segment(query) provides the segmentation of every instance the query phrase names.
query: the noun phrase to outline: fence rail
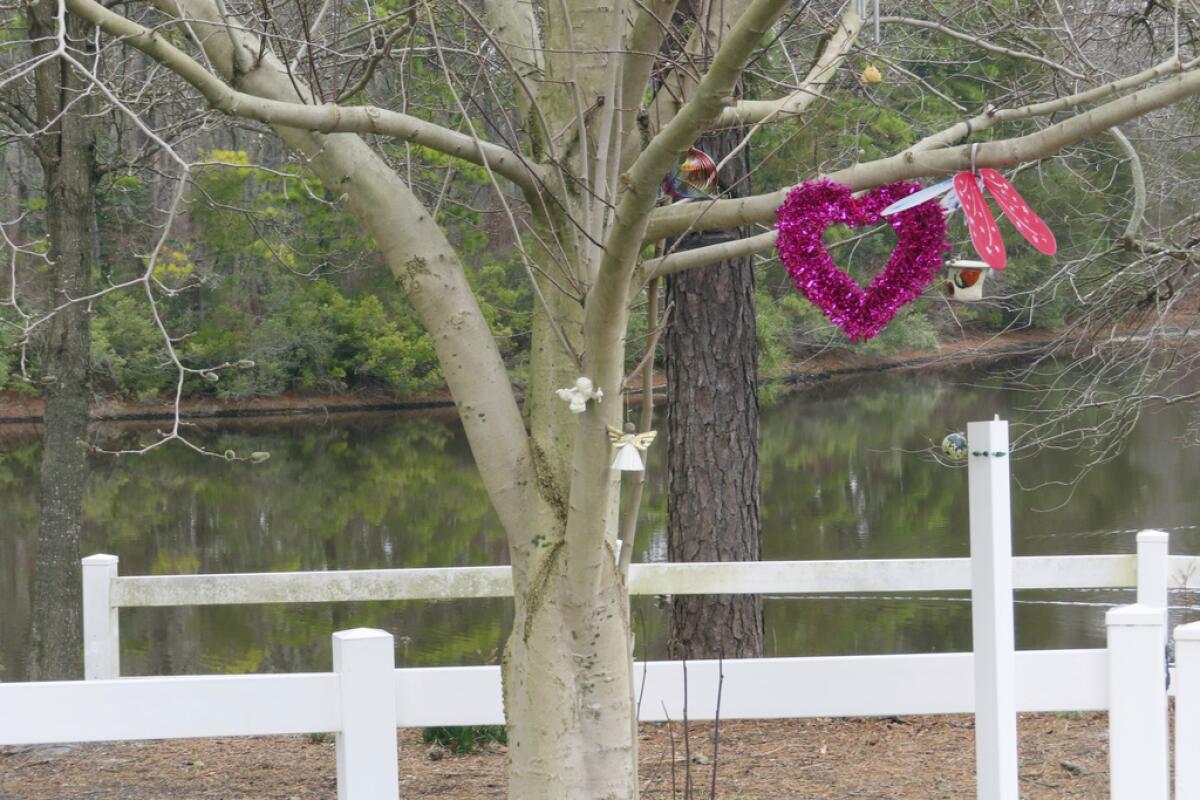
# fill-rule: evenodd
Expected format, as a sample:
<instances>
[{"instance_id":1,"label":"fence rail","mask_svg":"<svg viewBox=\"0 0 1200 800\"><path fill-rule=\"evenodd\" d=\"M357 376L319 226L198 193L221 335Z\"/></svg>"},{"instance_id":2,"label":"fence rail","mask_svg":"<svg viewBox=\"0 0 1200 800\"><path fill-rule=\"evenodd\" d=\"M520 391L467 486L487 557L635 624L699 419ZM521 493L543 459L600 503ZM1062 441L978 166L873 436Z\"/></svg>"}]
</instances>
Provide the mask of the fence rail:
<instances>
[{"instance_id":1,"label":"fence rail","mask_svg":"<svg viewBox=\"0 0 1200 800\"><path fill-rule=\"evenodd\" d=\"M337 731L340 726L336 674L315 674L155 677L101 681L74 681L0 684L0 741L10 744L258 735Z\"/></svg>"},{"instance_id":2,"label":"fence rail","mask_svg":"<svg viewBox=\"0 0 1200 800\"><path fill-rule=\"evenodd\" d=\"M332 602L380 600L437 600L512 597L511 567L487 567L149 576L119 576L117 556L99 554L83 559L85 651L86 675L92 680L119 676L119 608L137 607ZM711 594L835 594L839 593L965 591L970 589L970 558L929 559L742 562L674 564L634 564L631 570L630 593L636 595ZM1139 534L1138 555L1033 556L1012 558L1014 589L1139 588L1139 601L1166 606L1166 589L1200 588L1200 557L1167 556L1166 540L1150 537Z\"/></svg>"},{"instance_id":3,"label":"fence rail","mask_svg":"<svg viewBox=\"0 0 1200 800\"><path fill-rule=\"evenodd\" d=\"M396 800L399 791L393 636L380 630L357 629L333 634L334 672L318 674L158 677L107 680L0 684L0 744L23 744L332 732L337 734L338 800Z\"/></svg>"},{"instance_id":4,"label":"fence rail","mask_svg":"<svg viewBox=\"0 0 1200 800\"><path fill-rule=\"evenodd\" d=\"M716 716L719 675L724 674L719 712L721 719L759 719L969 713L975 712L972 653L781 658L688 661L687 666L687 717L694 720L711 720ZM397 669L398 716L406 726L503 724L499 667ZM1108 710L1109 704L1107 649L1020 651L1016 659L1018 712ZM682 662L661 661L635 664L635 682L639 696L639 720L649 722L683 719ZM446 709L446 697L471 698Z\"/></svg>"},{"instance_id":5,"label":"fence rail","mask_svg":"<svg viewBox=\"0 0 1200 800\"><path fill-rule=\"evenodd\" d=\"M111 680L0 684L0 742L9 744L264 735L339 731L344 717L340 704L341 672L271 675L147 677ZM757 719L973 713L974 705L971 653L787 658L688 661L687 718L706 721L717 717L717 684L723 674L719 714L721 719ZM484 666L393 669L396 726L479 725L504 724L500 667ZM1017 657L1017 707L1022 713L1109 709L1108 650L1021 651ZM641 722L684 718L683 662L659 661L634 664ZM373 660L393 670L389 650Z\"/></svg>"},{"instance_id":6,"label":"fence rail","mask_svg":"<svg viewBox=\"0 0 1200 800\"><path fill-rule=\"evenodd\" d=\"M513 591L510 566L148 576L114 576L110 603L116 607L137 607L398 600L431 600L512 597ZM733 594L796 594L825 593L965 591L970 589L970 558L937 558L927 559L733 562L636 564L631 567L630 594L636 595ZM1014 589L1134 588L1137 584L1137 557L1133 555L1020 556L1013 559ZM1170 559L1170 587L1200 589L1200 558L1177 556ZM111 559L115 556L94 556L90 559Z\"/></svg>"},{"instance_id":7,"label":"fence rail","mask_svg":"<svg viewBox=\"0 0 1200 800\"><path fill-rule=\"evenodd\" d=\"M395 799L395 727L503 724L500 669L495 666L394 669L392 636L381 631L358 630L334 634L335 671L327 674L161 677L71 682L0 684L0 743L13 744L335 732L347 762L338 764L339 796L355 800ZM764 659L688 662L685 700L681 662L652 662L634 665L641 721L682 720L685 701L690 719L749 719L969 713L976 711L972 653ZM1128 605L1109 615L1109 648L1092 650L1021 651L1016 654L1016 710L1023 712L1110 710L1112 732L1113 800L1165 800L1165 765L1157 788L1150 782L1166 762L1165 697L1161 657L1146 643L1160 644L1165 633L1161 609ZM1200 622L1178 629L1176 753L1200 752ZM1195 798L1200 771L1194 758L1178 759L1176 797Z\"/></svg>"}]
</instances>

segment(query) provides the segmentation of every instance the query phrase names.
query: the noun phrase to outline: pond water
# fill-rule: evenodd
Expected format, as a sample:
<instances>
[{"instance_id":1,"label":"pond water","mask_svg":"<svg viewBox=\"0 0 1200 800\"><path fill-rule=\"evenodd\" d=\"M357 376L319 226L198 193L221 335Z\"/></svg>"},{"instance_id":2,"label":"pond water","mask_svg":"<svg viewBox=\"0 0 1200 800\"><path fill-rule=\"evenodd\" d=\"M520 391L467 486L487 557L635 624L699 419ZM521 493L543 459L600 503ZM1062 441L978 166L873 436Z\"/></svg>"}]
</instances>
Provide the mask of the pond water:
<instances>
[{"instance_id":1,"label":"pond water","mask_svg":"<svg viewBox=\"0 0 1200 800\"><path fill-rule=\"evenodd\" d=\"M213 450L271 451L271 460L261 465L231 464L170 446L143 457L92 456L82 551L116 553L126 575L506 564L504 541L459 429L451 414L373 414L201 426L195 436ZM905 558L968 555L966 470L941 466L920 451L971 419L1020 418L1024 396L979 373L884 375L793 394L764 412L762 442L764 553L766 559ZM121 611L123 675L328 670L331 631L359 626L382 627L397 635L397 662L414 666L495 663L512 616L510 600L139 609ZM1172 553L1200 554L1200 449L1183 445L1188 411L1174 408L1143 416L1120 456L1089 473L1071 492L1063 487L1013 491L1014 549L1017 555L1133 552L1135 531L1152 526L1172 532ZM959 651L970 649L970 606L964 593L766 599L767 654L780 656ZM0 681L23 679L35 554L39 439L33 430L0 431L0 505L6 513L0 537ZM1019 592L1016 613L1018 648L1103 647L1103 611L1133 595L1120 591ZM650 485L637 545L638 560L666 558L663 451L651 449ZM1019 487L1075 477L1082 457L1076 452L1047 450L1012 463ZM635 602L639 655L663 657L666 614L653 597ZM1174 622L1199 618L1200 597L1175 596ZM114 442L135 443L147 428L109 431Z\"/></svg>"}]
</instances>

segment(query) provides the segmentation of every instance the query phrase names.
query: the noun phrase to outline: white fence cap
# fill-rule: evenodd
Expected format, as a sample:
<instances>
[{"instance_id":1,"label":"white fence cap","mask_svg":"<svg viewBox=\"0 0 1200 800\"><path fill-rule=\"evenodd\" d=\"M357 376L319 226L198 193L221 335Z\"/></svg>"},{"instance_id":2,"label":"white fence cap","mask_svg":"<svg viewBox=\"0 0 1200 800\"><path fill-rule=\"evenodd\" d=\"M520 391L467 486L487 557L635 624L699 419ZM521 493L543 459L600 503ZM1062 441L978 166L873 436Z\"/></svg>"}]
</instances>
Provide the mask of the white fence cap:
<instances>
[{"instance_id":1,"label":"white fence cap","mask_svg":"<svg viewBox=\"0 0 1200 800\"><path fill-rule=\"evenodd\" d=\"M1137 543L1164 543L1169 541L1169 534L1165 531L1150 529L1140 531L1137 535Z\"/></svg>"},{"instance_id":2,"label":"white fence cap","mask_svg":"<svg viewBox=\"0 0 1200 800\"><path fill-rule=\"evenodd\" d=\"M1198 621L1176 627L1174 633L1174 637L1176 641L1184 640L1187 641L1200 641L1200 621Z\"/></svg>"},{"instance_id":3,"label":"white fence cap","mask_svg":"<svg viewBox=\"0 0 1200 800\"><path fill-rule=\"evenodd\" d=\"M108 554L95 554L83 558L80 562L84 565L105 565L118 563L119 559L117 556Z\"/></svg>"},{"instance_id":4,"label":"white fence cap","mask_svg":"<svg viewBox=\"0 0 1200 800\"><path fill-rule=\"evenodd\" d=\"M1160 607L1156 607L1140 604L1135 604L1116 607L1106 612L1106 625L1128 626L1159 625L1163 624L1164 616L1164 610Z\"/></svg>"},{"instance_id":5,"label":"white fence cap","mask_svg":"<svg viewBox=\"0 0 1200 800\"><path fill-rule=\"evenodd\" d=\"M333 633L333 638L342 641L371 639L388 638L392 638L391 634L385 631L379 629L365 628L356 628Z\"/></svg>"}]
</instances>

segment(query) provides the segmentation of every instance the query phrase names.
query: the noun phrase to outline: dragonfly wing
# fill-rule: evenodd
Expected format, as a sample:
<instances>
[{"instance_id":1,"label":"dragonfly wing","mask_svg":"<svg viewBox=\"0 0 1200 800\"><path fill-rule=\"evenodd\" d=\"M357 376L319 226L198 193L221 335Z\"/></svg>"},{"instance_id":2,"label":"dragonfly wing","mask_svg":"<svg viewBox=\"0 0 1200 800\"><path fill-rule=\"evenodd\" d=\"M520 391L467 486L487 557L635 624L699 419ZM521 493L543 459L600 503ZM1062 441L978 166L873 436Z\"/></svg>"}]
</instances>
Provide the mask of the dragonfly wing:
<instances>
[{"instance_id":1,"label":"dragonfly wing","mask_svg":"<svg viewBox=\"0 0 1200 800\"><path fill-rule=\"evenodd\" d=\"M1006 264L1006 251L997 225L973 175L968 172L961 172L954 177L954 186L962 205L972 243L980 256L988 265L997 270L1003 270Z\"/></svg>"},{"instance_id":2,"label":"dragonfly wing","mask_svg":"<svg viewBox=\"0 0 1200 800\"><path fill-rule=\"evenodd\" d=\"M985 168L980 170L986 187L1007 217L1026 240L1040 252L1049 255L1056 254L1056 241L1052 232L1046 224L1033 210L1007 179L995 170Z\"/></svg>"},{"instance_id":3,"label":"dragonfly wing","mask_svg":"<svg viewBox=\"0 0 1200 800\"><path fill-rule=\"evenodd\" d=\"M881 212L881 216L889 216L919 205L949 191L953 185L953 179L949 179L907 196L890 205Z\"/></svg>"}]
</instances>

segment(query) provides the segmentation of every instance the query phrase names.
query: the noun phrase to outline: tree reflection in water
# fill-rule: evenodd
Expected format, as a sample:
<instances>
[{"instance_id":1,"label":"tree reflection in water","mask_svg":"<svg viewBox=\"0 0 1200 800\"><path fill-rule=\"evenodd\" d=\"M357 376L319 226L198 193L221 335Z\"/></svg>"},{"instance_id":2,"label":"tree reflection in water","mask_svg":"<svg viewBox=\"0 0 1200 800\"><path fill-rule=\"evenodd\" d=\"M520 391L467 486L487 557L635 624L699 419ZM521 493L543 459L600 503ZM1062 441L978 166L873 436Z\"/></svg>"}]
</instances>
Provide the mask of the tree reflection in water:
<instances>
[{"instance_id":1,"label":"tree reflection in water","mask_svg":"<svg viewBox=\"0 0 1200 800\"><path fill-rule=\"evenodd\" d=\"M238 423L203 428L205 444L214 450L269 450L273 457L263 465L232 464L170 447L140 458L91 457L83 551L117 553L125 575L506 564L504 540L456 423L427 415L372 414ZM972 374L881 376L797 394L764 413L762 436L764 552L767 559L901 558L967 555L966 473L906 452L930 446L969 420L1012 415L1019 396L1009 391L964 386ZM414 665L490 663L497 659L512 614L507 600L414 602L131 609L122 612L122 674L327 670L331 631L358 626L382 627L397 635L398 663ZM1200 500L1186 476L1200 474L1200 449L1182 446L1187 411L1175 409L1144 416L1122 456L1087 476L1068 504L1060 490L1013 491L1016 554L1132 552L1135 529L1157 526L1173 530L1173 552L1200 552ZM767 599L767 653L775 655L950 651L970 649L970 608L962 595L915 598ZM0 544L0 679L21 680L25 675L39 449L35 432L14 431L0 441L0 501L8 513ZM1103 606L1024 603L1020 600L1129 601L1123 593L1041 593L1020 593L1017 618L1019 647L1102 646ZM637 556L644 560L666 518L662 459L653 458ZM1075 474L1077 454L1048 451L1013 464L1021 485ZM638 653L662 656L666 619L652 597L636 601ZM128 431L115 434L115 441L137 436Z\"/></svg>"}]
</instances>

